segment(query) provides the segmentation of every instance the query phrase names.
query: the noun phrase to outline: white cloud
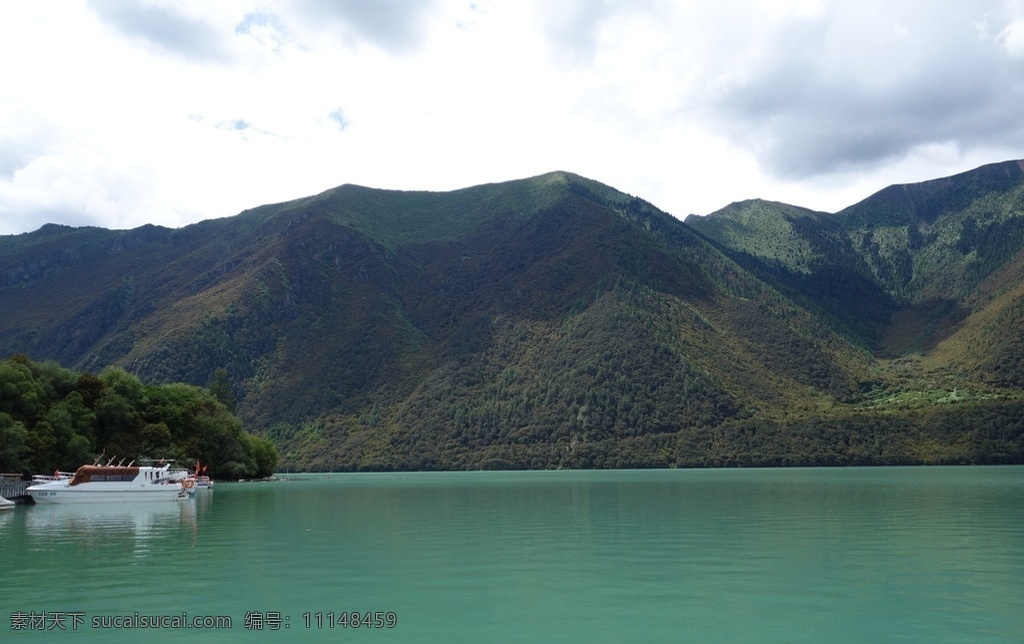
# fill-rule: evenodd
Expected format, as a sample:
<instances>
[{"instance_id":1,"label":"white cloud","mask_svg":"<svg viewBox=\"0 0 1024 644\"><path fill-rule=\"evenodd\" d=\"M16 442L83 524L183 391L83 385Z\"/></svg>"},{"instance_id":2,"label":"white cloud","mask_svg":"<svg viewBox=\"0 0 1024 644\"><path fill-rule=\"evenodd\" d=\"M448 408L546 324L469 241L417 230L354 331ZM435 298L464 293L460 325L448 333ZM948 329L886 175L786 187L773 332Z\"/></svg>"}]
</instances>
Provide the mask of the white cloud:
<instances>
[{"instance_id":1,"label":"white cloud","mask_svg":"<svg viewBox=\"0 0 1024 644\"><path fill-rule=\"evenodd\" d=\"M1024 57L1024 18L1018 18L1006 26L999 35L999 41L1002 46L1009 55L1015 58L1019 58Z\"/></svg>"},{"instance_id":2,"label":"white cloud","mask_svg":"<svg viewBox=\"0 0 1024 644\"><path fill-rule=\"evenodd\" d=\"M31 230L49 221L127 228L149 222L177 226L203 218L231 215L255 205L305 196L347 182L396 189L450 189L563 169L584 174L651 201L678 216L707 213L740 198L764 197L826 210L838 209L890 183L928 179L989 162L1024 156L1024 127L1017 116L1024 92L1024 14L1015 3L961 2L936 10L931 2L781 0L569 0L565 2L484 0L405 1L243 0L233 3L60 0L57 5L13 0L0 5L0 57L19 63L0 70L0 234Z\"/></svg>"}]
</instances>

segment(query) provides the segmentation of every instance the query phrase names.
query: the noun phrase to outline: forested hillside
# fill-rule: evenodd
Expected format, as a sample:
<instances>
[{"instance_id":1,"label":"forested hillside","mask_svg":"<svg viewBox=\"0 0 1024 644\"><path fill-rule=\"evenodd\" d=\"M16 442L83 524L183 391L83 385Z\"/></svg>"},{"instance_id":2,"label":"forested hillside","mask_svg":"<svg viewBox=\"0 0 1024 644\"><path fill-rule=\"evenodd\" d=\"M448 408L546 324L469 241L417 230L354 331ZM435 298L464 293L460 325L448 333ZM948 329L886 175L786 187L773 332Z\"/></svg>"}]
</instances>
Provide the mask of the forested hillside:
<instances>
[{"instance_id":1,"label":"forested hillside","mask_svg":"<svg viewBox=\"0 0 1024 644\"><path fill-rule=\"evenodd\" d=\"M443 193L388 191L352 186L175 230L152 227L123 231L47 226L37 232L0 238L0 350L95 374L112 366L145 382L208 384L221 369L246 429L274 442L289 469L434 469L1024 462L1024 289L1024 210L1021 165L1013 161L927 184L891 187L834 215L763 201L742 202L685 223L632 196L567 172Z\"/></svg>"},{"instance_id":2,"label":"forested hillside","mask_svg":"<svg viewBox=\"0 0 1024 644\"><path fill-rule=\"evenodd\" d=\"M102 454L126 462L146 458L176 461L186 466L198 461L210 464L208 474L221 478L264 477L273 473L277 460L277 452L269 440L244 433L239 419L209 389L183 384L147 385L121 368L110 367L98 375L72 372L51 361L36 363L19 354L0 362L0 472L48 473L55 470L72 471Z\"/></svg>"}]
</instances>

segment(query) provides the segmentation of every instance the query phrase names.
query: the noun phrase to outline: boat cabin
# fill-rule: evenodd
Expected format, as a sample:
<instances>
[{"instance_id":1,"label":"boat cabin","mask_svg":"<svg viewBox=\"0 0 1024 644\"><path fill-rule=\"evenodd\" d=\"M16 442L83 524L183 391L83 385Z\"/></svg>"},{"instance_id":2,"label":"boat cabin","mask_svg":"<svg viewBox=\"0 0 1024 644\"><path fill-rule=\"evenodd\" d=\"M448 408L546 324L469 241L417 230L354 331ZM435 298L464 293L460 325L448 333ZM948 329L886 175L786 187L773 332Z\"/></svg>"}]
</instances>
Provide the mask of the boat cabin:
<instances>
[{"instance_id":1,"label":"boat cabin","mask_svg":"<svg viewBox=\"0 0 1024 644\"><path fill-rule=\"evenodd\" d=\"M73 486L80 484L91 482L131 482L139 475L140 467L108 466L102 466L86 465L78 468L68 485Z\"/></svg>"}]
</instances>

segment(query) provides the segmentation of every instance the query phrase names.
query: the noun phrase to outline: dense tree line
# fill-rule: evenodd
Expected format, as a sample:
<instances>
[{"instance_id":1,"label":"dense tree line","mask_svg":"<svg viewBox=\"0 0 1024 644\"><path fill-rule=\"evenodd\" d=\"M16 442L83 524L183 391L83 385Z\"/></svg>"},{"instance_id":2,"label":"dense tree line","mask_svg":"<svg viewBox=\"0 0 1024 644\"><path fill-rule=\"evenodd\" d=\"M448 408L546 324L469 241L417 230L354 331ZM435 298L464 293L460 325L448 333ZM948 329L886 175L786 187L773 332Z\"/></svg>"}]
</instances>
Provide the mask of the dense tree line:
<instances>
[{"instance_id":1,"label":"dense tree line","mask_svg":"<svg viewBox=\"0 0 1024 644\"><path fill-rule=\"evenodd\" d=\"M996 401L989 403L927 408L894 413L871 411L849 411L826 416L818 415L778 419L760 417L730 420L714 426L688 426L671 433L639 435L608 435L591 440L578 436L530 441L500 438L486 444L467 445L429 426L414 436L383 424L381 432L403 437L402 445L389 447L368 439L355 423L341 432L337 426L311 424L299 429L278 427L281 436L296 449L294 468L318 471L341 471L660 468L677 466L683 468L1015 464L1024 463L1024 401ZM318 449L302 450L302 442L316 442Z\"/></svg>"},{"instance_id":2,"label":"dense tree line","mask_svg":"<svg viewBox=\"0 0 1024 644\"><path fill-rule=\"evenodd\" d=\"M173 459L183 464L199 461L209 464L208 474L222 478L262 477L272 474L279 458L271 441L244 432L240 421L229 409L230 399L219 400L211 390L184 384L147 385L120 367L110 367L98 375L71 371L52 361L36 363L20 354L0 362L0 472L48 473L57 470L73 470L83 463L92 462L99 454L129 461L147 457ZM214 391L225 392L224 383L218 378Z\"/></svg>"},{"instance_id":3,"label":"dense tree line","mask_svg":"<svg viewBox=\"0 0 1024 644\"><path fill-rule=\"evenodd\" d=\"M918 465L999 465L1024 463L1024 400L999 400L926 405L918 409L878 410L837 409L833 413L774 419L761 415L707 424L676 423L671 431L643 433L615 432L612 425L597 433L577 424L572 431L540 431L535 425L499 434L488 428L501 426L502 418L512 428L517 422L518 399L499 399L469 422L471 431L426 414L414 430L395 424L393 418L368 416L328 419L300 427L278 426L272 432L288 452L286 457L294 469L320 471L661 468L668 467L824 467ZM565 417L569 424L576 420L581 407L573 407Z\"/></svg>"}]
</instances>

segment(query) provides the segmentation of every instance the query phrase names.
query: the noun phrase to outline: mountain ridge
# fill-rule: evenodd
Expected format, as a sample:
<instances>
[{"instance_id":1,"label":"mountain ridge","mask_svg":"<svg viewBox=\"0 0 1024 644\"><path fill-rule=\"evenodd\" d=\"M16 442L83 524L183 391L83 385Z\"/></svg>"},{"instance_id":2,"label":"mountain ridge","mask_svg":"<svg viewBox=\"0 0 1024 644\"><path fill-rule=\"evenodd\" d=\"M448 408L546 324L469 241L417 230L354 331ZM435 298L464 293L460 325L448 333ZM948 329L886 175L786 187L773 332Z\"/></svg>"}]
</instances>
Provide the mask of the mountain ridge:
<instances>
[{"instance_id":1,"label":"mountain ridge","mask_svg":"<svg viewBox=\"0 0 1024 644\"><path fill-rule=\"evenodd\" d=\"M313 195L175 229L150 226L124 231L46 225L36 232L0 238L0 351L96 371L115 364L147 380L204 384L221 368L231 377L240 416L250 430L275 440L285 466L295 469L464 469L486 467L576 467L1014 462L1024 458L1019 418L1024 380L1021 343L1024 261L1022 163L990 164L919 188L883 189L863 202L831 214L765 200L740 201L707 216L680 221L640 198L565 171L444 192L383 190L347 184ZM999 430L975 437L969 426L981 417Z\"/></svg>"}]
</instances>

